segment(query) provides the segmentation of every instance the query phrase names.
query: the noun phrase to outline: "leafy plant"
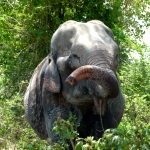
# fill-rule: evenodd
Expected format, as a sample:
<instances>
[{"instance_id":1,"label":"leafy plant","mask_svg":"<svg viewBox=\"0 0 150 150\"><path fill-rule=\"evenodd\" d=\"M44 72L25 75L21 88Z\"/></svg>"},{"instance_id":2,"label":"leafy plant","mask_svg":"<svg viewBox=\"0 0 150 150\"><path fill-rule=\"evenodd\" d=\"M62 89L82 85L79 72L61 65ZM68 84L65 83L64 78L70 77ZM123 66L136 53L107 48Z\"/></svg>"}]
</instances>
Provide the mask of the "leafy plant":
<instances>
[{"instance_id":1,"label":"leafy plant","mask_svg":"<svg viewBox=\"0 0 150 150\"><path fill-rule=\"evenodd\" d=\"M69 143L71 143L72 149L75 150L75 145L74 141L78 136L77 129L79 125L76 120L76 118L70 111L70 116L68 120L61 119L59 116L57 120L54 124L53 131L53 132L58 134L60 138L60 139L59 143L55 143L54 148L55 149L59 149L59 148L63 149L64 148L68 148L69 146L67 142L69 139Z\"/></svg>"},{"instance_id":2,"label":"leafy plant","mask_svg":"<svg viewBox=\"0 0 150 150\"><path fill-rule=\"evenodd\" d=\"M126 0L104 0L98 1L80 0L70 1L66 0L62 1L58 0L54 1L40 0L39 1L33 0L1 0L0 3L0 59L0 137L0 149L25 149L29 150L36 149L51 149L47 142L39 139L26 121L24 113L23 100L23 96L34 69L37 65L50 51L50 40L52 35L62 22L72 19L79 21L88 21L93 19L97 19L102 21L113 30L116 42L120 48L120 64L118 74L123 92L126 100L126 109L121 123L117 129L111 130L107 130L102 138L97 141L93 140L93 137L88 137L85 139L78 139L77 126L73 115L71 120L64 120L58 119L59 123L58 125L56 122L54 131L60 135L62 141L55 145L55 148L62 149L58 146L66 147L69 145L68 141L72 143L73 147L78 150L83 149L141 149L145 150L150 148L148 141L150 141L149 137L150 127L149 123L150 114L149 110L150 102L150 58L150 51L146 46L137 43L137 41L132 39L140 39L144 31L144 28L148 27L150 23L149 20L150 16L149 9L150 0L136 0L132 1ZM68 134L64 134L62 129L66 130Z\"/></svg>"}]
</instances>

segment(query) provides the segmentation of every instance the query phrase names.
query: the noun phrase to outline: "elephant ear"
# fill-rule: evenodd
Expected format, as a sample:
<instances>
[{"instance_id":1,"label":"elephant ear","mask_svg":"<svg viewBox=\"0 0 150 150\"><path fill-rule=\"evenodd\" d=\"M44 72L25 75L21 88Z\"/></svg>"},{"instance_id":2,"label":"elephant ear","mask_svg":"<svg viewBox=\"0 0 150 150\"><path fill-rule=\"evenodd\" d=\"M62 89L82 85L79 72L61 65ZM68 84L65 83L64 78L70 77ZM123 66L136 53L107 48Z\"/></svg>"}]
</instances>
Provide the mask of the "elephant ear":
<instances>
[{"instance_id":1,"label":"elephant ear","mask_svg":"<svg viewBox=\"0 0 150 150\"><path fill-rule=\"evenodd\" d=\"M43 112L42 101L42 96L41 98L42 93L43 75L44 77L45 70L49 64L48 62L48 58L46 57L37 67L34 72L30 81L30 83L27 89L24 97L24 101L25 113L27 119L31 126L37 134L41 139L47 139L48 137L47 131L46 128L44 116Z\"/></svg>"},{"instance_id":2,"label":"elephant ear","mask_svg":"<svg viewBox=\"0 0 150 150\"><path fill-rule=\"evenodd\" d=\"M48 66L47 66L44 77L44 86L45 90L49 91L53 93L60 93L61 86L60 82L60 78L56 63L52 60Z\"/></svg>"}]
</instances>

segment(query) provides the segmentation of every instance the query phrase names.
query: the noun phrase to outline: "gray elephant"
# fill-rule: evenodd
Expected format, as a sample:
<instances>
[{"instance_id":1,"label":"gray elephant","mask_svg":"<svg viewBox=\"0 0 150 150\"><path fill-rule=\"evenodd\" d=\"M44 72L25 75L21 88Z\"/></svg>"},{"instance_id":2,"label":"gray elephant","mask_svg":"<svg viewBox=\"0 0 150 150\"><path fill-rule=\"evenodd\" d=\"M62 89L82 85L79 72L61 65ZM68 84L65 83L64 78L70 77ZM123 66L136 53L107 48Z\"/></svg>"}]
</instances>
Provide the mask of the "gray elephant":
<instances>
[{"instance_id":1,"label":"gray elephant","mask_svg":"<svg viewBox=\"0 0 150 150\"><path fill-rule=\"evenodd\" d=\"M118 78L115 72L118 65L118 47L114 41L113 33L105 24L97 20L93 20L86 23L78 22L70 20L62 24L53 35L51 41L51 52L36 68L31 79L24 98L25 113L28 121L34 130L41 139L51 138L51 143L57 142L58 138L57 135L52 132L53 124L57 119L57 118L61 113L61 118L67 119L70 111L71 112L76 115L78 120L77 120L80 124L78 131L80 137L84 138L88 136L92 136L96 139L100 138L105 130L109 128L116 128L120 122L124 111L124 99L120 89Z\"/></svg>"}]
</instances>

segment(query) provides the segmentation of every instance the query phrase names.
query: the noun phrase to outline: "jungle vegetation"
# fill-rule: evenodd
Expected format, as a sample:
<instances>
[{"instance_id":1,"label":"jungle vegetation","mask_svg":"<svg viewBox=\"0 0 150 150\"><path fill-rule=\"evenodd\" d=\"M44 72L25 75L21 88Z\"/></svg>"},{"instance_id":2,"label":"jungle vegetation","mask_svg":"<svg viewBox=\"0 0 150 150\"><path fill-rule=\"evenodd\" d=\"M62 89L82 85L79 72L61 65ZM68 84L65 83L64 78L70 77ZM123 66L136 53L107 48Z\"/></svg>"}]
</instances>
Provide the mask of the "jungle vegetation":
<instances>
[{"instance_id":1,"label":"jungle vegetation","mask_svg":"<svg viewBox=\"0 0 150 150\"><path fill-rule=\"evenodd\" d=\"M106 149L119 150L150 150L150 113L149 109L150 105L150 48L143 43L142 39L145 29L150 26L150 0L97 0L93 1L87 0L14 0L1 0L0 3L0 149L34 150L57 149L65 149L66 145L65 140L75 141L73 144L74 149L79 150L81 149L86 150ZM50 51L50 40L53 33L58 28L60 24L68 20L73 20L86 22L93 19L97 19L103 21L107 26L111 28L114 34L116 43L117 43L120 49L120 64L117 73L119 77L122 91L126 100L126 109L122 121L117 129L107 130L102 138L97 141L93 141L92 137L88 137L85 139L78 139L78 135L76 131L75 116L71 115L68 121L57 119L62 123L58 127L58 122L55 123L54 128L54 132L57 132L60 136L62 140L53 147L48 146L47 141L40 140L31 128L25 118L23 102L23 97L34 69L38 64ZM67 123L71 126L71 130L65 129L69 135L67 137L63 134L64 126L63 125Z\"/></svg>"}]
</instances>

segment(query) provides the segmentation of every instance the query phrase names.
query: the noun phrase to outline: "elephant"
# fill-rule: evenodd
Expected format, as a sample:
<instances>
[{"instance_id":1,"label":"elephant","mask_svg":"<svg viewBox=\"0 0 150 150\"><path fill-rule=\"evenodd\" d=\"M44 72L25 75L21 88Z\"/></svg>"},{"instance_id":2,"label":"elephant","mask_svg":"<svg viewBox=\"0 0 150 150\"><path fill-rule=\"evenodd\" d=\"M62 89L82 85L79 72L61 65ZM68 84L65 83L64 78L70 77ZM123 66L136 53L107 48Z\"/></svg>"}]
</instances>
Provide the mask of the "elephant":
<instances>
[{"instance_id":1,"label":"elephant","mask_svg":"<svg viewBox=\"0 0 150 150\"><path fill-rule=\"evenodd\" d=\"M42 139L51 138L51 145L59 140L58 135L52 132L53 124L61 113L61 118L68 119L70 111L75 114L80 125L78 128L79 137L83 138L89 136L93 136L96 140L103 136L104 130L111 128L117 128L123 116L125 105L125 100L121 91L119 80L116 74L116 72L118 65L119 49L114 40L114 36L110 28L108 27L102 22L98 20L92 20L85 23L69 20L60 25L51 38L50 52L36 68L33 74L25 94L24 99L25 114L29 123L37 135Z\"/></svg>"}]
</instances>

